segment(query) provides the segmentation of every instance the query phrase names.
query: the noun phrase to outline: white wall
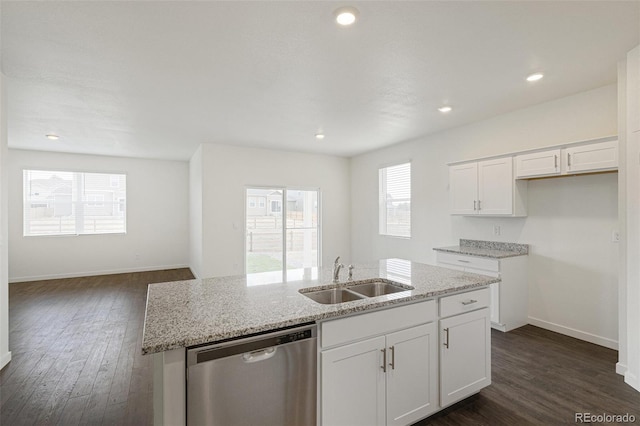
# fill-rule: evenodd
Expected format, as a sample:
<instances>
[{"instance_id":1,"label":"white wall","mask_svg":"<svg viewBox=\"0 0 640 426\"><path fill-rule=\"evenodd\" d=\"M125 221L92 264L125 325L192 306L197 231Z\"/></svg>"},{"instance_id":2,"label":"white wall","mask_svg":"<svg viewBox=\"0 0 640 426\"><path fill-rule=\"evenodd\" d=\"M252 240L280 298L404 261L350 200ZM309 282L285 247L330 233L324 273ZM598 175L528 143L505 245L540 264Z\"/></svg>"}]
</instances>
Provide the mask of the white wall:
<instances>
[{"instance_id":1,"label":"white wall","mask_svg":"<svg viewBox=\"0 0 640 426\"><path fill-rule=\"evenodd\" d=\"M199 146L191 158L189 164L189 243L189 258L190 268L193 274L197 277L202 277L203 242L203 161L202 146Z\"/></svg>"},{"instance_id":2,"label":"white wall","mask_svg":"<svg viewBox=\"0 0 640 426\"><path fill-rule=\"evenodd\" d=\"M625 178L626 182L626 279L621 290L624 294L625 316L621 320L625 334L621 339L626 338L624 347L626 351L620 358L620 367L625 370L625 382L640 391L640 264L638 260L640 256L640 167L638 160L640 153L640 45L635 48L629 52L626 59L625 104L625 111L626 115L621 121L621 129L626 138L627 157Z\"/></svg>"},{"instance_id":3,"label":"white wall","mask_svg":"<svg viewBox=\"0 0 640 426\"><path fill-rule=\"evenodd\" d=\"M10 226L9 279L13 282L39 279L185 267L188 263L189 238L188 215L188 192L189 176L188 163L183 161L164 161L17 150L10 149L9 154L9 220ZM22 233L22 170L28 168L98 172L118 172L127 174L127 235L99 235L24 237Z\"/></svg>"},{"instance_id":4,"label":"white wall","mask_svg":"<svg viewBox=\"0 0 640 426\"><path fill-rule=\"evenodd\" d=\"M617 92L615 84L499 116L469 125L352 158L352 256L356 262L388 257L404 257L415 261L435 263L434 247L456 244L459 238L483 239L531 244L529 259L530 303L530 316L536 318L539 325L612 347L617 344L617 262L618 246L611 242L611 234L617 225L617 174L552 179L529 182L529 215L525 218L483 218L453 217L449 215L448 169L445 163L613 135L617 133ZM408 159L412 160L412 240L401 240L377 235L377 168L382 165ZM493 225L500 225L501 236L492 236Z\"/></svg>"},{"instance_id":5,"label":"white wall","mask_svg":"<svg viewBox=\"0 0 640 426\"><path fill-rule=\"evenodd\" d=\"M0 368L4 367L11 359L11 354L9 347L8 290L8 246L7 242L8 228L8 183L7 138L6 89L4 84L5 80L4 75L0 73Z\"/></svg>"},{"instance_id":6,"label":"white wall","mask_svg":"<svg viewBox=\"0 0 640 426\"><path fill-rule=\"evenodd\" d=\"M200 261L200 277L206 277L239 274L244 273L245 209L245 187L250 186L273 186L319 188L321 193L322 263L327 264L340 254L345 262L349 262L350 244L350 208L349 159L337 157L213 144L204 144L192 159L191 168L198 167L200 160L202 171L202 260L197 258L198 250L192 250L190 265L195 269ZM195 177L200 173L194 170L191 175Z\"/></svg>"}]
</instances>

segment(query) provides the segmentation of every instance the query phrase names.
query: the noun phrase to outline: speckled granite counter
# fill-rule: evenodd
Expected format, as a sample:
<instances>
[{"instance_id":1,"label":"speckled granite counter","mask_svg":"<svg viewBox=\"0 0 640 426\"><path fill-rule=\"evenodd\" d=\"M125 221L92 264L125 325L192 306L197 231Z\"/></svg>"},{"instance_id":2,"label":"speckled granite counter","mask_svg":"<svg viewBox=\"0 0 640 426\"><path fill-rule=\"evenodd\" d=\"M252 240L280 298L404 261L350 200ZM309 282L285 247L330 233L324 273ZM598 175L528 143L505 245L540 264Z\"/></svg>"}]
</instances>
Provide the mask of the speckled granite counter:
<instances>
[{"instance_id":1,"label":"speckled granite counter","mask_svg":"<svg viewBox=\"0 0 640 426\"><path fill-rule=\"evenodd\" d=\"M499 282L500 279L397 259L388 259L377 262L355 265L353 279L357 281L375 278L382 278L413 286L414 290L333 305L320 304L299 293L299 289L331 287L331 267L319 270L314 268L294 270L264 273L153 284L149 285L142 348L143 354L147 354L212 342L353 313L416 300L424 299ZM343 280L347 274L342 271Z\"/></svg>"},{"instance_id":2,"label":"speckled granite counter","mask_svg":"<svg viewBox=\"0 0 640 426\"><path fill-rule=\"evenodd\" d=\"M488 241L460 239L460 244L456 246L434 248L435 251L454 253L482 257L494 258L498 259L526 255L528 255L528 244L523 244L509 243Z\"/></svg>"}]
</instances>

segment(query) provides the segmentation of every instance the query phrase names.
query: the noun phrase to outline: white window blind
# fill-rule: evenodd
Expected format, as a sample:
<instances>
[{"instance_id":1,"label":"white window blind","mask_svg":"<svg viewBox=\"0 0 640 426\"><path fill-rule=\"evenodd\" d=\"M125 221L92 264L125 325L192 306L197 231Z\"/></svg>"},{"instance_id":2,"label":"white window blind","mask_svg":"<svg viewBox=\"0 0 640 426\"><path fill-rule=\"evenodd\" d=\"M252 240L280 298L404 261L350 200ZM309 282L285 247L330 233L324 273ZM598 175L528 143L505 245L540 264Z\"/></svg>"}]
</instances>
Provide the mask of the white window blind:
<instances>
[{"instance_id":1,"label":"white window blind","mask_svg":"<svg viewBox=\"0 0 640 426\"><path fill-rule=\"evenodd\" d=\"M379 169L379 231L381 235L387 235L407 238L411 236L411 163L405 163Z\"/></svg>"},{"instance_id":2,"label":"white window blind","mask_svg":"<svg viewBox=\"0 0 640 426\"><path fill-rule=\"evenodd\" d=\"M58 171L24 170L23 175L23 236L126 233L126 174L89 173Z\"/></svg>"}]
</instances>

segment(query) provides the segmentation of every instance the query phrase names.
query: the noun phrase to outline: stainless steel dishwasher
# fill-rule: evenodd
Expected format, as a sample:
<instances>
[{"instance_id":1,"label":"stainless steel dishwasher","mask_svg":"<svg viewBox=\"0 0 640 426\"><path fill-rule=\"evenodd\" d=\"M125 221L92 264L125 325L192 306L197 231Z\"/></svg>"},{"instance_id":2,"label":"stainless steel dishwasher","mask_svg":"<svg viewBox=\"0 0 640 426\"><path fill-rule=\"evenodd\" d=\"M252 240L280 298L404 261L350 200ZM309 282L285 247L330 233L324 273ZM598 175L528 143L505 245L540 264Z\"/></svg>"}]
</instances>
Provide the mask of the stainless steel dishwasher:
<instances>
[{"instance_id":1,"label":"stainless steel dishwasher","mask_svg":"<svg viewBox=\"0 0 640 426\"><path fill-rule=\"evenodd\" d=\"M213 425L217 426L294 425L316 425L317 339L315 325L307 325L207 346L188 349L187 354L187 425L192 426Z\"/></svg>"}]
</instances>

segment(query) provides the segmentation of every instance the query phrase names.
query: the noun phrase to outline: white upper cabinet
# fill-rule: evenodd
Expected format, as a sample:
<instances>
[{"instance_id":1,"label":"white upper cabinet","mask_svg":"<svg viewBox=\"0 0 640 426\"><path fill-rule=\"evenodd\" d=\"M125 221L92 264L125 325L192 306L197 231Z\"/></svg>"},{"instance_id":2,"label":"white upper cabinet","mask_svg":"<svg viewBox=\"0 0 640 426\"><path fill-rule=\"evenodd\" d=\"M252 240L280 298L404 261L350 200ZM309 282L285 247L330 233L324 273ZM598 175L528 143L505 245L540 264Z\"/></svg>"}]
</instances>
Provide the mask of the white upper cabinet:
<instances>
[{"instance_id":1,"label":"white upper cabinet","mask_svg":"<svg viewBox=\"0 0 640 426\"><path fill-rule=\"evenodd\" d=\"M551 150L519 155L515 156L516 170L516 178L550 176L559 175L561 171L560 165L561 157L561 150L558 149Z\"/></svg>"},{"instance_id":2,"label":"white upper cabinet","mask_svg":"<svg viewBox=\"0 0 640 426\"><path fill-rule=\"evenodd\" d=\"M522 184L517 188L513 173L513 157L505 157L496 159L453 165L449 167L450 177L450 214L461 215L514 216L524 216L525 212L522 195Z\"/></svg>"},{"instance_id":3,"label":"white upper cabinet","mask_svg":"<svg viewBox=\"0 0 640 426\"><path fill-rule=\"evenodd\" d=\"M477 214L478 186L478 163L474 162L454 166L450 166L449 170L450 180L450 194L451 214Z\"/></svg>"},{"instance_id":4,"label":"white upper cabinet","mask_svg":"<svg viewBox=\"0 0 640 426\"><path fill-rule=\"evenodd\" d=\"M616 170L618 167L618 141L610 141L598 143L565 148L563 162L563 172L568 174L610 170Z\"/></svg>"},{"instance_id":5,"label":"white upper cabinet","mask_svg":"<svg viewBox=\"0 0 640 426\"><path fill-rule=\"evenodd\" d=\"M583 144L517 155L515 156L516 174L516 179L521 179L541 177L618 170L618 140L600 142Z\"/></svg>"}]
</instances>

